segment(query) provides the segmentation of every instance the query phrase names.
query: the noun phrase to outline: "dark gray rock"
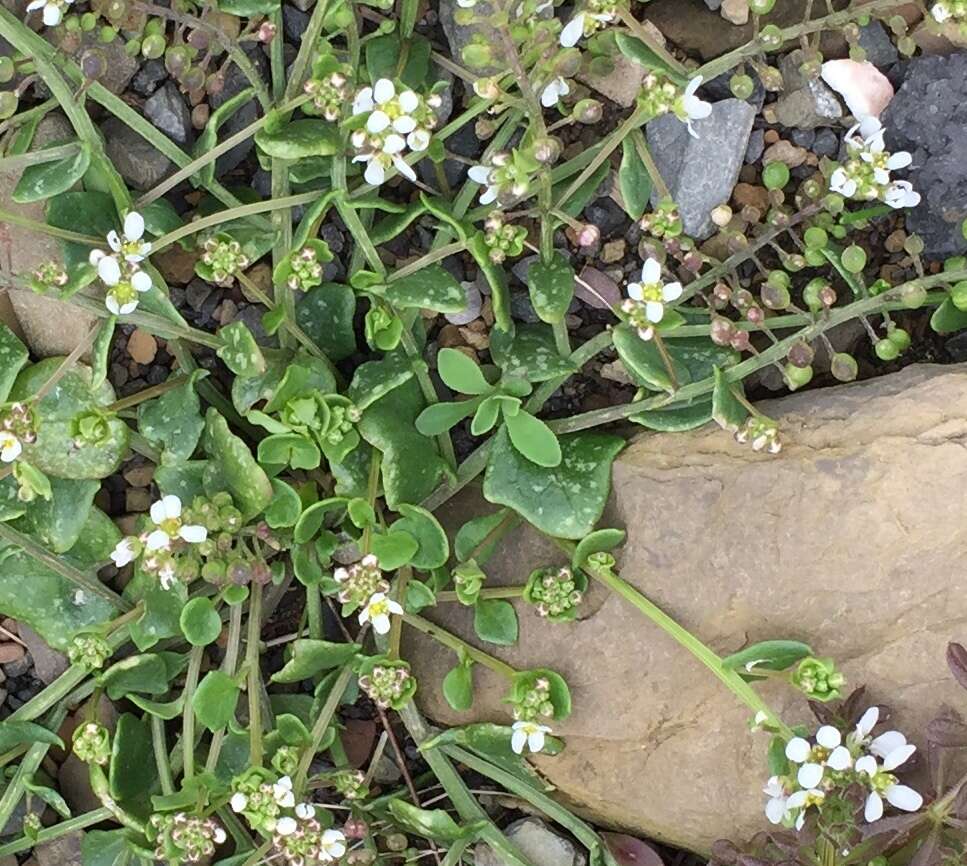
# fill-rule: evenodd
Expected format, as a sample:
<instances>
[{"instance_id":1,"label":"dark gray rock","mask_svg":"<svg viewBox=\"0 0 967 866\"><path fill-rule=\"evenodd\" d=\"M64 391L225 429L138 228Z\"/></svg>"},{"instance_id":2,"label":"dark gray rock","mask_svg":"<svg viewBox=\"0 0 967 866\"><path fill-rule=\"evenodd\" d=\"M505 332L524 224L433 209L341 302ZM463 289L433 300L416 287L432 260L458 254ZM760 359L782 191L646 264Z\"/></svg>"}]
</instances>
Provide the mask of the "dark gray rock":
<instances>
[{"instance_id":1,"label":"dark gray rock","mask_svg":"<svg viewBox=\"0 0 967 866\"><path fill-rule=\"evenodd\" d=\"M817 131L812 147L813 152L818 156L835 157L839 150L840 144L839 136L832 129L824 128Z\"/></svg>"},{"instance_id":2,"label":"dark gray rock","mask_svg":"<svg viewBox=\"0 0 967 866\"><path fill-rule=\"evenodd\" d=\"M611 198L600 198L588 204L583 213L585 219L600 230L603 239L613 234L624 226L628 218L623 209Z\"/></svg>"},{"instance_id":3,"label":"dark gray rock","mask_svg":"<svg viewBox=\"0 0 967 866\"><path fill-rule=\"evenodd\" d=\"M723 0L705 0L705 3L709 10L714 11L718 11L722 4Z\"/></svg>"},{"instance_id":4,"label":"dark gray rock","mask_svg":"<svg viewBox=\"0 0 967 866\"><path fill-rule=\"evenodd\" d=\"M813 129L817 127L834 125L843 115L843 109L835 95L822 81L811 80L803 87L783 95L774 105L777 122L786 127L804 129Z\"/></svg>"},{"instance_id":5,"label":"dark gray rock","mask_svg":"<svg viewBox=\"0 0 967 866\"><path fill-rule=\"evenodd\" d=\"M168 74L163 61L156 59L145 60L131 82L131 90L140 96L147 97L153 94L167 78Z\"/></svg>"},{"instance_id":6,"label":"dark gray rock","mask_svg":"<svg viewBox=\"0 0 967 866\"><path fill-rule=\"evenodd\" d=\"M69 663L67 658L64 654L53 649L31 628L23 623L19 623L18 628L19 634L26 646L30 656L33 660L34 673L41 682L48 685L68 669Z\"/></svg>"},{"instance_id":7,"label":"dark gray rock","mask_svg":"<svg viewBox=\"0 0 967 866\"><path fill-rule=\"evenodd\" d=\"M810 129L796 129L791 132L790 139L795 145L809 149L813 146L816 136L815 130Z\"/></svg>"},{"instance_id":8,"label":"dark gray rock","mask_svg":"<svg viewBox=\"0 0 967 866\"><path fill-rule=\"evenodd\" d=\"M284 4L282 8L283 14L283 28L287 40L297 43L301 43L302 36L309 23L310 15L292 5Z\"/></svg>"},{"instance_id":9,"label":"dark gray rock","mask_svg":"<svg viewBox=\"0 0 967 866\"><path fill-rule=\"evenodd\" d=\"M907 212L906 220L908 229L922 236L929 257L944 257L965 252L967 244L961 231L961 224L967 216L967 163L962 150L967 136L967 52L958 52L947 56L918 57L909 62L905 80L881 118L886 129L886 141L889 151L906 150L912 154L913 160L909 175L914 187L922 196L921 204Z\"/></svg>"},{"instance_id":10,"label":"dark gray rock","mask_svg":"<svg viewBox=\"0 0 967 866\"><path fill-rule=\"evenodd\" d=\"M238 132L256 120L260 114L260 108L257 100L253 97L236 111L220 128L219 136L222 140ZM212 110L216 109L229 99L250 86L249 80L233 62L227 72L224 87L210 99ZM238 166L248 155L254 146L254 138L250 137L217 158L216 163L216 176L220 177ZM267 82L269 74L269 62L260 46L248 48L246 53L259 75Z\"/></svg>"},{"instance_id":11,"label":"dark gray rock","mask_svg":"<svg viewBox=\"0 0 967 866\"><path fill-rule=\"evenodd\" d=\"M475 21L467 25L458 24L453 16L458 7L455 0L441 0L439 7L439 17L450 47L453 58L457 63L464 64L462 50L472 42L481 40L492 46L497 45L499 38L495 29L486 22L495 11L488 0L482 0L474 7ZM489 67L474 69L474 73L482 77L502 70L500 64Z\"/></svg>"},{"instance_id":12,"label":"dark gray rock","mask_svg":"<svg viewBox=\"0 0 967 866\"><path fill-rule=\"evenodd\" d=\"M884 25L879 20L874 20L860 28L859 41L859 46L865 50L867 61L880 68L890 66L899 61L899 53Z\"/></svg>"},{"instance_id":13,"label":"dark gray rock","mask_svg":"<svg viewBox=\"0 0 967 866\"><path fill-rule=\"evenodd\" d=\"M716 101L733 98L730 83L731 78L734 73L730 71L722 74L702 85L698 95L709 101ZM754 82L753 93L745 100L754 107L760 111L765 102L766 92L759 77L753 69L746 70Z\"/></svg>"},{"instance_id":14,"label":"dark gray rock","mask_svg":"<svg viewBox=\"0 0 967 866\"><path fill-rule=\"evenodd\" d=\"M536 324L541 321L532 304L529 295L528 291L512 291L510 297L510 304L512 317L517 321L528 324Z\"/></svg>"},{"instance_id":15,"label":"dark gray rock","mask_svg":"<svg viewBox=\"0 0 967 866\"><path fill-rule=\"evenodd\" d=\"M760 129L754 129L750 135L744 160L745 164L754 164L760 159L764 151L764 130Z\"/></svg>"},{"instance_id":16,"label":"dark gray rock","mask_svg":"<svg viewBox=\"0 0 967 866\"><path fill-rule=\"evenodd\" d=\"M81 844L85 834L81 831L76 831L38 845L34 850L34 857L40 866L82 866L83 861L81 850Z\"/></svg>"},{"instance_id":17,"label":"dark gray rock","mask_svg":"<svg viewBox=\"0 0 967 866\"><path fill-rule=\"evenodd\" d=\"M174 167L170 160L138 134L121 121L112 117L105 121L100 127L104 136L106 152L124 179L137 190L145 191L154 186L172 172Z\"/></svg>"},{"instance_id":18,"label":"dark gray rock","mask_svg":"<svg viewBox=\"0 0 967 866\"><path fill-rule=\"evenodd\" d=\"M193 137L190 112L177 84L172 81L168 82L147 99L144 105L144 114L156 128L181 145L187 145Z\"/></svg>"},{"instance_id":19,"label":"dark gray rock","mask_svg":"<svg viewBox=\"0 0 967 866\"><path fill-rule=\"evenodd\" d=\"M711 216L712 209L729 200L745 157L756 110L746 102L734 98L714 103L710 117L693 123L697 138L691 136L686 126L672 114L665 114L647 124L646 131L649 145L660 173L678 206L686 233L698 239L705 239L715 231ZM660 194L653 190L652 199L656 204Z\"/></svg>"}]
</instances>

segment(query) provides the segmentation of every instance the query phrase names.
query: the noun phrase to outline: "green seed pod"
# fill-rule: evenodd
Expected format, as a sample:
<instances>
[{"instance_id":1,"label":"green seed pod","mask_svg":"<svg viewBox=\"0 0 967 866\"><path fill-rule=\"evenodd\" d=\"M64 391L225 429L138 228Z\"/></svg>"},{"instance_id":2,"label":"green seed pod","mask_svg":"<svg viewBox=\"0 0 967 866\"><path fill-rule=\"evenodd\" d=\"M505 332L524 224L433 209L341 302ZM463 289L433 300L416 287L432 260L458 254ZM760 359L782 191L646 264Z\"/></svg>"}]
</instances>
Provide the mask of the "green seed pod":
<instances>
[{"instance_id":1,"label":"green seed pod","mask_svg":"<svg viewBox=\"0 0 967 866\"><path fill-rule=\"evenodd\" d=\"M967 280L956 283L952 286L950 290L951 299L955 307L960 310L967 311Z\"/></svg>"},{"instance_id":2,"label":"green seed pod","mask_svg":"<svg viewBox=\"0 0 967 866\"><path fill-rule=\"evenodd\" d=\"M775 0L748 0L749 10L755 14L762 15L769 14L773 9L775 5Z\"/></svg>"},{"instance_id":3,"label":"green seed pod","mask_svg":"<svg viewBox=\"0 0 967 866\"><path fill-rule=\"evenodd\" d=\"M166 41L163 35L159 34L149 34L143 40L141 46L141 52L144 57L148 59L158 59L164 55L166 47Z\"/></svg>"},{"instance_id":4,"label":"green seed pod","mask_svg":"<svg viewBox=\"0 0 967 866\"><path fill-rule=\"evenodd\" d=\"M804 234L804 240L807 247L811 249L818 250L824 249L827 245L828 241L828 234L824 229L817 226L814 226L807 229Z\"/></svg>"},{"instance_id":5,"label":"green seed pod","mask_svg":"<svg viewBox=\"0 0 967 866\"><path fill-rule=\"evenodd\" d=\"M838 381L845 382L850 382L855 380L858 374L858 365L854 357L847 353L837 353L832 356L831 361L830 370L832 374Z\"/></svg>"},{"instance_id":6,"label":"green seed pod","mask_svg":"<svg viewBox=\"0 0 967 866\"><path fill-rule=\"evenodd\" d=\"M803 288L803 300L811 311L816 312L820 311L824 306L823 302L820 296L821 291L827 286L826 282L821 278L814 278Z\"/></svg>"},{"instance_id":7,"label":"green seed pod","mask_svg":"<svg viewBox=\"0 0 967 866\"><path fill-rule=\"evenodd\" d=\"M784 286L775 284L770 282L766 282L761 286L760 295L763 305L769 309L774 310L780 310L787 309L791 302L791 298L789 290Z\"/></svg>"},{"instance_id":8,"label":"green seed pod","mask_svg":"<svg viewBox=\"0 0 967 866\"><path fill-rule=\"evenodd\" d=\"M807 249L804 255L804 258L807 264L811 267L820 267L827 263L825 257L821 251L813 249Z\"/></svg>"},{"instance_id":9,"label":"green seed pod","mask_svg":"<svg viewBox=\"0 0 967 866\"><path fill-rule=\"evenodd\" d=\"M851 273L858 274L862 272L867 263L867 254L862 248L856 245L851 245L842 252L841 261L844 268Z\"/></svg>"},{"instance_id":10,"label":"green seed pod","mask_svg":"<svg viewBox=\"0 0 967 866\"><path fill-rule=\"evenodd\" d=\"M782 189L789 182L790 176L790 172L788 166L781 162L771 162L764 169L762 178L763 182L767 189L773 190Z\"/></svg>"},{"instance_id":11,"label":"green seed pod","mask_svg":"<svg viewBox=\"0 0 967 866\"><path fill-rule=\"evenodd\" d=\"M5 84L11 81L15 73L15 65L12 60L12 59L6 56L2 56L0 59L0 84Z\"/></svg>"},{"instance_id":12,"label":"green seed pod","mask_svg":"<svg viewBox=\"0 0 967 866\"><path fill-rule=\"evenodd\" d=\"M901 294L901 300L907 309L918 309L926 302L927 296L927 292L925 288L919 285L913 284L909 284L902 289Z\"/></svg>"},{"instance_id":13,"label":"green seed pod","mask_svg":"<svg viewBox=\"0 0 967 866\"><path fill-rule=\"evenodd\" d=\"M910 256L918 256L922 254L924 249L924 241L918 234L911 234L906 239L904 243L904 249Z\"/></svg>"},{"instance_id":14,"label":"green seed pod","mask_svg":"<svg viewBox=\"0 0 967 866\"><path fill-rule=\"evenodd\" d=\"M11 117L16 113L19 101L16 95L10 91L0 91L0 120L5 120Z\"/></svg>"},{"instance_id":15,"label":"green seed pod","mask_svg":"<svg viewBox=\"0 0 967 866\"><path fill-rule=\"evenodd\" d=\"M874 348L877 357L884 361L891 361L899 357L900 349L895 343L888 339L882 339L877 341Z\"/></svg>"},{"instance_id":16,"label":"green seed pod","mask_svg":"<svg viewBox=\"0 0 967 866\"><path fill-rule=\"evenodd\" d=\"M754 81L749 75L736 73L730 79L730 89L734 97L743 100L748 99L754 91Z\"/></svg>"},{"instance_id":17,"label":"green seed pod","mask_svg":"<svg viewBox=\"0 0 967 866\"><path fill-rule=\"evenodd\" d=\"M897 347L901 353L911 346L911 338L908 332L904 329L898 327L894 327L888 332L887 339Z\"/></svg>"},{"instance_id":18,"label":"green seed pod","mask_svg":"<svg viewBox=\"0 0 967 866\"><path fill-rule=\"evenodd\" d=\"M783 43L782 29L772 23L762 28L759 35L759 41L763 48L769 51L775 50L781 47Z\"/></svg>"},{"instance_id":19,"label":"green seed pod","mask_svg":"<svg viewBox=\"0 0 967 866\"><path fill-rule=\"evenodd\" d=\"M790 363L784 366L784 372L788 385L791 390L797 390L810 382L813 376L813 369L811 366L799 367Z\"/></svg>"}]
</instances>

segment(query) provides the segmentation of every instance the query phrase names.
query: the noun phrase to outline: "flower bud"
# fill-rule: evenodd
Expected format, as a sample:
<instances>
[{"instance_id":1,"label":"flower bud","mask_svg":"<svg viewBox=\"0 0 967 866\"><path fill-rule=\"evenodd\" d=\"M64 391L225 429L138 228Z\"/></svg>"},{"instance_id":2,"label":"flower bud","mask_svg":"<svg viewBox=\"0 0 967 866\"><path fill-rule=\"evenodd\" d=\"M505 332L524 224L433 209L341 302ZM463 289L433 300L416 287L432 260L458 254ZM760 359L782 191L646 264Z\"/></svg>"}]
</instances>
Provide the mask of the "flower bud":
<instances>
[{"instance_id":1,"label":"flower bud","mask_svg":"<svg viewBox=\"0 0 967 866\"><path fill-rule=\"evenodd\" d=\"M796 390L804 386L810 382L813 376L813 369L811 366L799 367L789 363L784 368L785 377L791 390Z\"/></svg>"},{"instance_id":2,"label":"flower bud","mask_svg":"<svg viewBox=\"0 0 967 866\"><path fill-rule=\"evenodd\" d=\"M560 156L562 149L561 142L556 138L552 136L546 136L535 141L533 148L533 154L535 159L540 163L544 165L552 165Z\"/></svg>"},{"instance_id":3,"label":"flower bud","mask_svg":"<svg viewBox=\"0 0 967 866\"><path fill-rule=\"evenodd\" d=\"M743 330L736 330L731 339L731 347L735 350L741 352L748 351L751 347L751 340L748 332Z\"/></svg>"},{"instance_id":4,"label":"flower bud","mask_svg":"<svg viewBox=\"0 0 967 866\"><path fill-rule=\"evenodd\" d=\"M727 226L732 219L733 215L732 209L726 204L722 204L711 210L711 217L712 221L716 226L721 227Z\"/></svg>"},{"instance_id":5,"label":"flower bud","mask_svg":"<svg viewBox=\"0 0 967 866\"><path fill-rule=\"evenodd\" d=\"M710 328L710 338L716 344L722 346L726 346L730 344L735 334L735 329L733 323L727 318L720 316L714 316L711 321Z\"/></svg>"},{"instance_id":6,"label":"flower bud","mask_svg":"<svg viewBox=\"0 0 967 866\"><path fill-rule=\"evenodd\" d=\"M274 39L277 34L277 28L275 24L269 21L264 21L260 26L257 35L258 40L263 43L268 44Z\"/></svg>"},{"instance_id":7,"label":"flower bud","mask_svg":"<svg viewBox=\"0 0 967 866\"><path fill-rule=\"evenodd\" d=\"M577 242L580 247L592 247L600 241L601 233L597 226L587 223L577 232Z\"/></svg>"},{"instance_id":8,"label":"flower bud","mask_svg":"<svg viewBox=\"0 0 967 866\"><path fill-rule=\"evenodd\" d=\"M576 103L572 111L572 116L575 121L582 124L594 124L601 120L603 113L603 108L602 103L595 99L588 98L580 100Z\"/></svg>"}]
</instances>

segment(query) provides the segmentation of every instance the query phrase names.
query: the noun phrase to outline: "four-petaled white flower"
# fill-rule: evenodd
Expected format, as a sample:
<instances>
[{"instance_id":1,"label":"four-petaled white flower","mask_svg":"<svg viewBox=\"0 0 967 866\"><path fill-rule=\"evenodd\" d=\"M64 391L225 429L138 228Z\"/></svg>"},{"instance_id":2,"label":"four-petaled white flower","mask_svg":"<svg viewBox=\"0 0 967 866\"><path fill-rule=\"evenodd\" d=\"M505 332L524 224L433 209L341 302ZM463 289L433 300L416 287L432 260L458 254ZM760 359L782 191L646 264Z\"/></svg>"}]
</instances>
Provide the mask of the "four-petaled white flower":
<instances>
[{"instance_id":1,"label":"four-petaled white flower","mask_svg":"<svg viewBox=\"0 0 967 866\"><path fill-rule=\"evenodd\" d=\"M801 737L793 737L786 745L785 754L788 760L796 764L800 765L797 772L797 782L804 789L814 789L821 783L824 773L824 765L813 760L813 748L809 741Z\"/></svg>"},{"instance_id":2,"label":"four-petaled white flower","mask_svg":"<svg viewBox=\"0 0 967 866\"><path fill-rule=\"evenodd\" d=\"M283 808L291 808L295 806L295 800L293 790L293 784L290 776L283 776L272 786L273 796L276 804Z\"/></svg>"},{"instance_id":3,"label":"four-petaled white flower","mask_svg":"<svg viewBox=\"0 0 967 866\"><path fill-rule=\"evenodd\" d=\"M121 236L113 229L106 237L111 253L96 248L89 254L89 261L97 270L98 275L108 289L105 299L106 306L113 315L128 315L138 307L138 295L152 289L152 279L139 265L151 253L152 243L143 240L145 225L143 217L138 212L130 212L125 218Z\"/></svg>"},{"instance_id":4,"label":"four-petaled white flower","mask_svg":"<svg viewBox=\"0 0 967 866\"><path fill-rule=\"evenodd\" d=\"M22 452L22 444L18 438L10 431L0 431L0 462L11 463L17 459Z\"/></svg>"},{"instance_id":5,"label":"four-petaled white flower","mask_svg":"<svg viewBox=\"0 0 967 866\"><path fill-rule=\"evenodd\" d=\"M875 117L868 117L848 130L845 139L848 158L844 164L836 168L830 178L830 190L849 198L868 200L880 199L893 208L914 207L920 203L921 197L907 180L891 180L890 172L909 167L912 162L911 154L902 150L891 154L885 151L883 127Z\"/></svg>"},{"instance_id":6,"label":"four-petaled white flower","mask_svg":"<svg viewBox=\"0 0 967 866\"><path fill-rule=\"evenodd\" d=\"M663 283L661 275L661 265L656 259L648 258L642 267L641 282L630 283L627 288L629 299L624 302L623 308L628 314L640 337L645 340L651 339L654 334L653 325L661 322L664 316L665 304L676 300L684 293L680 282Z\"/></svg>"},{"instance_id":7,"label":"four-petaled white flower","mask_svg":"<svg viewBox=\"0 0 967 866\"><path fill-rule=\"evenodd\" d=\"M699 137L692 124L693 121L704 119L710 116L712 109L712 105L695 95L703 80L701 76L696 76L691 79L686 86L680 101L680 113L679 118L686 124L688 131L692 137Z\"/></svg>"},{"instance_id":8,"label":"four-petaled white flower","mask_svg":"<svg viewBox=\"0 0 967 866\"><path fill-rule=\"evenodd\" d=\"M884 809L883 798L895 807L904 811L917 811L923 804L923 797L913 789L905 785L898 784L891 771L904 763L915 752L915 746L906 744L892 750L879 767L876 759L872 754L863 756L856 761L855 769L859 774L867 776L872 790L867 797L864 810L864 816L867 822L872 823L882 818Z\"/></svg>"},{"instance_id":9,"label":"four-petaled white flower","mask_svg":"<svg viewBox=\"0 0 967 866\"><path fill-rule=\"evenodd\" d=\"M281 836L289 836L295 833L298 828L298 824L295 819L289 816L285 816L278 819L276 823L275 830L276 833Z\"/></svg>"},{"instance_id":10,"label":"four-petaled white flower","mask_svg":"<svg viewBox=\"0 0 967 866\"><path fill-rule=\"evenodd\" d=\"M899 180L891 183L885 193L884 200L886 204L895 209L907 207L916 207L921 201L921 195L912 188L912 184L908 181L904 180Z\"/></svg>"},{"instance_id":11,"label":"four-petaled white flower","mask_svg":"<svg viewBox=\"0 0 967 866\"><path fill-rule=\"evenodd\" d=\"M134 561L140 553L140 545L136 539L132 537L124 537L116 546L110 555L116 567L120 568Z\"/></svg>"},{"instance_id":12,"label":"four-petaled white flower","mask_svg":"<svg viewBox=\"0 0 967 866\"><path fill-rule=\"evenodd\" d=\"M359 614L358 621L360 625L371 622L376 633L382 635L387 634L391 629L390 614L400 615L404 613L402 606L397 602L389 598L382 592L374 593Z\"/></svg>"},{"instance_id":13,"label":"four-petaled white flower","mask_svg":"<svg viewBox=\"0 0 967 866\"><path fill-rule=\"evenodd\" d=\"M150 511L151 518L158 528L150 532L145 541L145 545L148 550L168 549L173 541L179 539L189 543L201 543L207 539L207 529L200 525L186 525L181 522L182 503L177 495L169 494L152 504Z\"/></svg>"},{"instance_id":14,"label":"four-petaled white flower","mask_svg":"<svg viewBox=\"0 0 967 866\"><path fill-rule=\"evenodd\" d=\"M145 221L139 213L132 211L126 215L121 236L113 230L107 234L108 244L113 252L121 255L124 260L133 263L138 263L144 260L150 254L152 247L151 243L143 240L145 228Z\"/></svg>"},{"instance_id":15,"label":"four-petaled white flower","mask_svg":"<svg viewBox=\"0 0 967 866\"><path fill-rule=\"evenodd\" d=\"M765 807L765 813L769 821L774 824L781 824L789 813L787 792L779 777L775 775L770 777L762 791L769 797Z\"/></svg>"},{"instance_id":16,"label":"four-petaled white flower","mask_svg":"<svg viewBox=\"0 0 967 866\"><path fill-rule=\"evenodd\" d=\"M26 7L27 13L41 9L43 10L42 17L43 23L48 26L56 26L62 22L65 7L72 4L75 0L33 0Z\"/></svg>"},{"instance_id":17,"label":"four-petaled white flower","mask_svg":"<svg viewBox=\"0 0 967 866\"><path fill-rule=\"evenodd\" d=\"M341 859L346 854L346 837L341 831L334 829L328 829L323 832L319 845L319 851L325 861L333 861Z\"/></svg>"},{"instance_id":18,"label":"four-petaled white flower","mask_svg":"<svg viewBox=\"0 0 967 866\"><path fill-rule=\"evenodd\" d=\"M490 180L493 168L485 165L474 165L468 171L468 175L469 179L485 187L484 191L480 194L480 204L489 204L497 199L499 188L497 184L490 183Z\"/></svg>"},{"instance_id":19,"label":"four-petaled white flower","mask_svg":"<svg viewBox=\"0 0 967 866\"><path fill-rule=\"evenodd\" d=\"M310 803L305 802L295 805L295 813L297 817L303 820L308 820L314 818L316 811L314 805Z\"/></svg>"},{"instance_id":20,"label":"four-petaled white flower","mask_svg":"<svg viewBox=\"0 0 967 866\"><path fill-rule=\"evenodd\" d=\"M601 26L614 20L614 14L609 12L600 12L594 13L585 11L577 14L565 25L560 34L559 40L561 46L567 48L574 47L585 35L589 35Z\"/></svg>"},{"instance_id":21,"label":"four-petaled white flower","mask_svg":"<svg viewBox=\"0 0 967 866\"><path fill-rule=\"evenodd\" d=\"M531 721L517 721L512 726L513 732L511 742L512 750L517 754L523 754L525 747L532 753L540 753L544 748L546 734L551 733L551 728Z\"/></svg>"},{"instance_id":22,"label":"four-petaled white flower","mask_svg":"<svg viewBox=\"0 0 967 866\"><path fill-rule=\"evenodd\" d=\"M804 825L805 821L806 812L809 806L814 805L818 806L822 804L825 799L825 792L816 788L802 789L791 794L787 800L787 807L789 811L800 810L795 822L795 826L797 830L801 830Z\"/></svg>"},{"instance_id":23,"label":"four-petaled white flower","mask_svg":"<svg viewBox=\"0 0 967 866\"><path fill-rule=\"evenodd\" d=\"M560 98L570 93L570 87L566 80L562 77L558 76L550 81L544 88L540 98L541 104L545 107L551 107L557 104Z\"/></svg>"}]
</instances>

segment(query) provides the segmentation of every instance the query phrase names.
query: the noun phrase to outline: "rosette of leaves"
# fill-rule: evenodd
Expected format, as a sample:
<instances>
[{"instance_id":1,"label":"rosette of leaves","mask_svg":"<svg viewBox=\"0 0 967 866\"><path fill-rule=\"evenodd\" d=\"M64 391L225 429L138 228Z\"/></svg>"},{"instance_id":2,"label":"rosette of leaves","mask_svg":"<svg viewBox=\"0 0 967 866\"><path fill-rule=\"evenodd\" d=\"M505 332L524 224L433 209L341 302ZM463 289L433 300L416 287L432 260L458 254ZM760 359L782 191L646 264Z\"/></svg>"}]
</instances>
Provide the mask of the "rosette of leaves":
<instances>
[{"instance_id":1,"label":"rosette of leaves","mask_svg":"<svg viewBox=\"0 0 967 866\"><path fill-rule=\"evenodd\" d=\"M556 437L546 424L523 408L522 398L532 391L530 383L517 376L503 376L497 384L490 384L479 366L467 356L455 349L445 348L439 352L437 361L439 373L445 384L454 391L471 396L468 400L435 404L426 408L417 419L417 429L425 435L430 436L446 432L462 420L472 415L471 432L475 435L482 435L493 429L501 416L514 447L530 461L544 467L554 467L561 463L561 451Z\"/></svg>"}]
</instances>

